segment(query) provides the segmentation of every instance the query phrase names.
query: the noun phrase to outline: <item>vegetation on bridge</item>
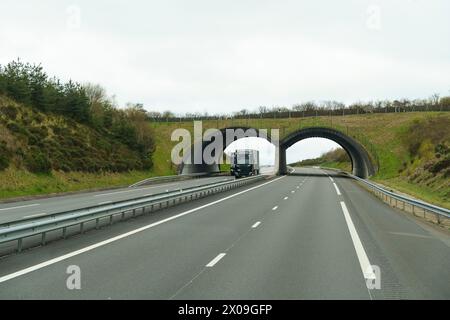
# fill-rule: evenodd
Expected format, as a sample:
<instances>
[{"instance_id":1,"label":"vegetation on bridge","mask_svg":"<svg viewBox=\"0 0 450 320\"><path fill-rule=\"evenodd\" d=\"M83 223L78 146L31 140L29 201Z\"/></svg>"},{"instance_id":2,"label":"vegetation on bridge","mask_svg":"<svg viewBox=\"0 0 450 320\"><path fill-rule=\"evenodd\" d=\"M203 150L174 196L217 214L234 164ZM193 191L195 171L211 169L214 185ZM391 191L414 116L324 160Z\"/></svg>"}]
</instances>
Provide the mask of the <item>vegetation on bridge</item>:
<instances>
[{"instance_id":1,"label":"vegetation on bridge","mask_svg":"<svg viewBox=\"0 0 450 320\"><path fill-rule=\"evenodd\" d=\"M444 146L449 146L450 122L450 112L402 112L400 113L378 113L358 115L332 116L276 119L220 119L203 121L203 129L232 127L237 126L259 128L279 128L281 137L300 129L315 126L330 127L340 130L353 137L365 146L379 167L377 174L372 179L398 190L420 198L450 208L450 179L448 179L448 162L443 161L447 156L443 154ZM185 128L193 134L193 122L152 122L151 126L157 132L154 159L170 159L170 153L171 149L168 145L172 131L178 128ZM160 172L176 173L176 168L168 161L154 161ZM440 151L433 153L439 165L430 166L431 157L432 153L415 152L414 150L433 150L433 148ZM409 144L419 143L420 147ZM437 170L433 173L427 169ZM177 143L171 142L170 147ZM428 174L428 178L423 177ZM432 175L436 176L433 180Z\"/></svg>"}]
</instances>

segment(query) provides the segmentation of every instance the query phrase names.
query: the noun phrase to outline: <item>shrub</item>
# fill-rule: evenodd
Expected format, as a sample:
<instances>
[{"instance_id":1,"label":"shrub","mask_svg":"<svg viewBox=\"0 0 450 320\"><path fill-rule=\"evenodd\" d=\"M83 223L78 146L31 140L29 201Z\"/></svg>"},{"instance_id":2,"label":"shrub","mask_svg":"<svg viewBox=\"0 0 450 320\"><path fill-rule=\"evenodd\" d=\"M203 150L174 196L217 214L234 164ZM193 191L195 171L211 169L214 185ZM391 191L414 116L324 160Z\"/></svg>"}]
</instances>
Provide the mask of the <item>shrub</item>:
<instances>
[{"instance_id":1,"label":"shrub","mask_svg":"<svg viewBox=\"0 0 450 320\"><path fill-rule=\"evenodd\" d=\"M38 149L36 148L32 148L28 153L25 158L25 165L27 169L31 172L36 173L50 173L52 168L51 165L50 161L47 156Z\"/></svg>"},{"instance_id":2,"label":"shrub","mask_svg":"<svg viewBox=\"0 0 450 320\"><path fill-rule=\"evenodd\" d=\"M47 137L48 133L48 131L46 127L31 127L29 130L30 133L36 136L40 139L45 139Z\"/></svg>"},{"instance_id":3,"label":"shrub","mask_svg":"<svg viewBox=\"0 0 450 320\"><path fill-rule=\"evenodd\" d=\"M12 120L16 120L16 119L18 112L16 108L12 105L8 105L8 106L2 108L2 110L1 110L4 115L6 115L6 117Z\"/></svg>"},{"instance_id":4,"label":"shrub","mask_svg":"<svg viewBox=\"0 0 450 320\"><path fill-rule=\"evenodd\" d=\"M443 171L448 168L450 168L450 157L441 160L432 165L428 170L433 173L437 173Z\"/></svg>"},{"instance_id":5,"label":"shrub","mask_svg":"<svg viewBox=\"0 0 450 320\"><path fill-rule=\"evenodd\" d=\"M6 143L2 142L0 142L0 171L4 170L5 169L9 166L11 158L11 153L9 149L7 148Z\"/></svg>"}]
</instances>

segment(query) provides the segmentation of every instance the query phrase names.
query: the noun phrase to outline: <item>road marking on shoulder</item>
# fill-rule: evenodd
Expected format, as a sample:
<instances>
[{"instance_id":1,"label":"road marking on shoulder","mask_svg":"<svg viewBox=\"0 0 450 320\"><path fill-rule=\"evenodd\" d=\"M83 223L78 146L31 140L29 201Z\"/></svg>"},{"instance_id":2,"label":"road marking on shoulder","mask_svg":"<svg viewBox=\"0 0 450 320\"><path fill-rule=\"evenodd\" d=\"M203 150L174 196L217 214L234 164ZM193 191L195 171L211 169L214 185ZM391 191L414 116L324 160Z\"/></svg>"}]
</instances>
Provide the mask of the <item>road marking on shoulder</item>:
<instances>
[{"instance_id":1,"label":"road marking on shoulder","mask_svg":"<svg viewBox=\"0 0 450 320\"><path fill-rule=\"evenodd\" d=\"M333 178L330 176L329 177L332 182L334 182Z\"/></svg>"},{"instance_id":2,"label":"road marking on shoulder","mask_svg":"<svg viewBox=\"0 0 450 320\"><path fill-rule=\"evenodd\" d=\"M341 193L338 187L334 182L333 184L336 190L337 194L337 195L341 195Z\"/></svg>"},{"instance_id":3,"label":"road marking on shoulder","mask_svg":"<svg viewBox=\"0 0 450 320\"><path fill-rule=\"evenodd\" d=\"M47 213L43 212L45 213L40 213L24 216L23 219L25 219L34 217L38 217L47 215L49 213Z\"/></svg>"},{"instance_id":4,"label":"road marking on shoulder","mask_svg":"<svg viewBox=\"0 0 450 320\"><path fill-rule=\"evenodd\" d=\"M287 200L288 199L287 195L285 198L284 196L284 200Z\"/></svg>"},{"instance_id":5,"label":"road marking on shoulder","mask_svg":"<svg viewBox=\"0 0 450 320\"><path fill-rule=\"evenodd\" d=\"M274 211L278 209L278 206L276 206L272 208L272 211Z\"/></svg>"},{"instance_id":6,"label":"road marking on shoulder","mask_svg":"<svg viewBox=\"0 0 450 320\"><path fill-rule=\"evenodd\" d=\"M146 230L165 223L200 210L209 207L240 195L265 186L286 177L287 176L282 176L264 183L233 194L198 207L186 211L153 223L130 231L94 244L72 252L63 255L43 262L7 275L0 277L0 283L4 282L43 268L68 259L70 258L106 245L144 231Z\"/></svg>"},{"instance_id":7,"label":"road marking on shoulder","mask_svg":"<svg viewBox=\"0 0 450 320\"><path fill-rule=\"evenodd\" d=\"M299 186L295 187L298 189L301 187Z\"/></svg>"},{"instance_id":8,"label":"road marking on shoulder","mask_svg":"<svg viewBox=\"0 0 450 320\"><path fill-rule=\"evenodd\" d=\"M12 207L4 208L0 209L0 211L13 210L23 208L31 207L35 206L39 206L41 204L29 204L31 205L27 205Z\"/></svg>"},{"instance_id":9,"label":"road marking on shoulder","mask_svg":"<svg viewBox=\"0 0 450 320\"><path fill-rule=\"evenodd\" d=\"M399 232L389 232L390 234L395 235L404 236L415 237L419 238L432 239L433 237L427 235L423 235L411 233Z\"/></svg>"},{"instance_id":10,"label":"road marking on shoulder","mask_svg":"<svg viewBox=\"0 0 450 320\"><path fill-rule=\"evenodd\" d=\"M252 225L252 228L256 228L262 223L260 221L256 222L256 223Z\"/></svg>"},{"instance_id":11,"label":"road marking on shoulder","mask_svg":"<svg viewBox=\"0 0 450 320\"><path fill-rule=\"evenodd\" d=\"M104 201L106 202L101 202L97 204L100 205L109 204L113 202L111 201Z\"/></svg>"},{"instance_id":12,"label":"road marking on shoulder","mask_svg":"<svg viewBox=\"0 0 450 320\"><path fill-rule=\"evenodd\" d=\"M292 190L291 193L295 193L295 190Z\"/></svg>"},{"instance_id":13,"label":"road marking on shoulder","mask_svg":"<svg viewBox=\"0 0 450 320\"><path fill-rule=\"evenodd\" d=\"M94 195L94 197L99 197L111 195L123 193L126 193L138 191L149 189L165 187L170 186L177 184L178 183L171 183L173 184L169 184L161 186L153 186L142 188L133 188L130 190L125 190L112 192L99 194L98 195Z\"/></svg>"},{"instance_id":14,"label":"road marking on shoulder","mask_svg":"<svg viewBox=\"0 0 450 320\"><path fill-rule=\"evenodd\" d=\"M342 209L350 234L360 265L363 275L365 279L377 279L374 271L362 244L357 232L350 215L346 206L345 202L342 201L340 202Z\"/></svg>"},{"instance_id":15,"label":"road marking on shoulder","mask_svg":"<svg viewBox=\"0 0 450 320\"><path fill-rule=\"evenodd\" d=\"M226 254L227 253L221 253L218 255L205 266L207 267L212 267L223 258Z\"/></svg>"}]
</instances>

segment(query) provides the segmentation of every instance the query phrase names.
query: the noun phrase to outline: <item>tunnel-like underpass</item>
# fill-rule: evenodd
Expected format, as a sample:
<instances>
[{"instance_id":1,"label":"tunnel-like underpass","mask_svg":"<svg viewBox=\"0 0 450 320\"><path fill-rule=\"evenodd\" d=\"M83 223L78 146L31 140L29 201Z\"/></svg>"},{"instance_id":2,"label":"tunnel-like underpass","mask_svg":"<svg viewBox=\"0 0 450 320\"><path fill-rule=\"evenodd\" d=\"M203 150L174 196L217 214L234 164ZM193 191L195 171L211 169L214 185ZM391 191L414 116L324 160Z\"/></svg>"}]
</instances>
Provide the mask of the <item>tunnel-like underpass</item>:
<instances>
[{"instance_id":1,"label":"tunnel-like underpass","mask_svg":"<svg viewBox=\"0 0 450 320\"><path fill-rule=\"evenodd\" d=\"M196 146L202 153L213 142L217 139L223 139L222 144L222 154L215 155L217 161L213 163L207 163L202 159L194 159L194 145L192 145L179 168L179 174L208 173L219 172L219 160L222 156L224 150L234 141L241 138L252 136L264 137L276 146L276 155L275 166L278 174L287 174L286 154L286 150L299 141L310 138L325 138L333 141L340 145L348 154L352 163L352 171L354 175L363 178L367 178L375 173L375 169L372 163L370 156L364 147L356 140L340 131L334 129L322 127L315 127L300 129L280 139L279 144L275 141L271 141L270 136L266 135L258 129L241 127L234 127L232 128L225 128L218 130L213 134L209 136ZM226 138L227 129L231 129L240 132L231 141Z\"/></svg>"}]
</instances>

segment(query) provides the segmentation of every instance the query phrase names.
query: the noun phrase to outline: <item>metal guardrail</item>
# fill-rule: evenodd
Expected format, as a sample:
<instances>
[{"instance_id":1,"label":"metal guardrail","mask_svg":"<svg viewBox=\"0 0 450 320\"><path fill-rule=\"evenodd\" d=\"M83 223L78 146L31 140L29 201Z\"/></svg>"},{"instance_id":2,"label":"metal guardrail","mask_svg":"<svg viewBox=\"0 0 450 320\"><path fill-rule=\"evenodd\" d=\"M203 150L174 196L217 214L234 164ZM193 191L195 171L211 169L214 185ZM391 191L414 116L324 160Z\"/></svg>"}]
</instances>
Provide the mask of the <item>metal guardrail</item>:
<instances>
[{"instance_id":1,"label":"metal guardrail","mask_svg":"<svg viewBox=\"0 0 450 320\"><path fill-rule=\"evenodd\" d=\"M163 176L153 177L140 181L129 186L130 187L136 187L144 185L148 185L148 184L165 182L180 181L197 178L203 177L209 174L207 173L195 173L197 174L176 175Z\"/></svg>"},{"instance_id":2,"label":"metal guardrail","mask_svg":"<svg viewBox=\"0 0 450 320\"><path fill-rule=\"evenodd\" d=\"M204 197L208 195L238 187L261 180L265 179L265 176L258 175L251 177L187 188L150 196L145 196L128 200L124 200L104 205L98 205L70 211L61 212L41 217L24 219L0 224L0 244L13 241L17 241L17 251L20 252L23 247L23 239L34 236L41 235L41 244L45 246L46 240L46 233L62 229L62 238L66 238L67 234L67 228L80 225L80 233L85 232L84 227L86 223L95 221L95 228L98 229L100 224L100 219L109 218L109 224L112 224L115 216L121 215L121 220L125 219L126 213L131 213L134 218L138 210L143 214L158 209L172 205Z\"/></svg>"},{"instance_id":3,"label":"metal guardrail","mask_svg":"<svg viewBox=\"0 0 450 320\"><path fill-rule=\"evenodd\" d=\"M424 218L427 218L427 212L433 214L436 221L440 225L443 221L443 219L450 219L450 210L445 208L440 207L423 201L404 196L388 190L376 184L365 179L360 178L346 172L341 172L362 183L372 190L376 196L380 197L383 201L387 202L392 206L407 211L406 205L409 205L409 208L414 215L418 214L417 209L421 209Z\"/></svg>"}]
</instances>

